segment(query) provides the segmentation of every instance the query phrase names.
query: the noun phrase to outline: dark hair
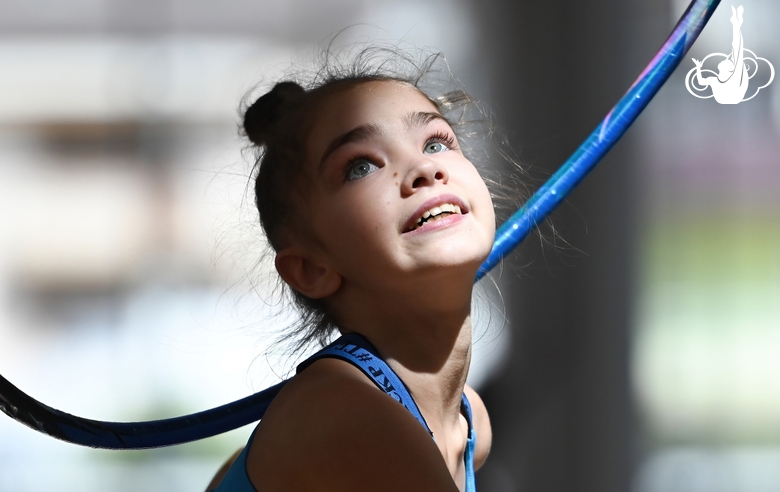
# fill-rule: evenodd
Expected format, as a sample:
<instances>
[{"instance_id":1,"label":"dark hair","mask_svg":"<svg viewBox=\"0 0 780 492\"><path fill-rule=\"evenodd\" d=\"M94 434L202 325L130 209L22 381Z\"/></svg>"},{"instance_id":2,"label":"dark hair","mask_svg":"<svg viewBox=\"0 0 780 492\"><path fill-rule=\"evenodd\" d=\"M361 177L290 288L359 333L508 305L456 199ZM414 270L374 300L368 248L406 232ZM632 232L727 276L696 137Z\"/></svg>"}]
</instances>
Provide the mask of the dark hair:
<instances>
[{"instance_id":1,"label":"dark hair","mask_svg":"<svg viewBox=\"0 0 780 492\"><path fill-rule=\"evenodd\" d=\"M337 58L329 49L325 51L318 70L310 74L300 73L289 76L251 104L243 111L243 132L254 145L255 152L253 173L255 196L260 222L271 247L275 252L286 246L291 232L304 225L299 222L302 212L294 197L301 187L300 173L309 125L319 103L335 92L373 81L399 81L415 87L435 105L456 132L462 149L473 162L480 161L469 150L480 151L466 143L470 137L493 132L484 112L464 90L452 89L453 79L442 53L421 53L414 55L394 48L371 47L360 50L354 57L349 52ZM313 342L325 345L337 328L326 308L325 300L309 298L285 285L285 289L300 314L300 321L287 338L297 338L297 349ZM436 96L435 87L447 87ZM501 184L496 181L486 179L489 185ZM497 198L493 186L490 193Z\"/></svg>"}]
</instances>

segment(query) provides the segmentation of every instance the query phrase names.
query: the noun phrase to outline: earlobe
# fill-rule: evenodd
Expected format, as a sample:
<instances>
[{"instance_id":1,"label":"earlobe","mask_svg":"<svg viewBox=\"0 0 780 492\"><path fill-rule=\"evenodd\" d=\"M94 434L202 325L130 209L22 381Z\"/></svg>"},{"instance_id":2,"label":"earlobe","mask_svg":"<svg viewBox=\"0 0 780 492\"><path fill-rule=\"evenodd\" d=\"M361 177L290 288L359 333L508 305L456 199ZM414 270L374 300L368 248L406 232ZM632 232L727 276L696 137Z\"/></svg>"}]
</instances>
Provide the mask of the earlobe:
<instances>
[{"instance_id":1,"label":"earlobe","mask_svg":"<svg viewBox=\"0 0 780 492\"><path fill-rule=\"evenodd\" d=\"M314 260L306 252L295 246L290 246L277 252L275 263L276 268L283 280L295 290L312 299L319 299L328 297L337 291L341 283L341 275L333 269Z\"/></svg>"}]
</instances>

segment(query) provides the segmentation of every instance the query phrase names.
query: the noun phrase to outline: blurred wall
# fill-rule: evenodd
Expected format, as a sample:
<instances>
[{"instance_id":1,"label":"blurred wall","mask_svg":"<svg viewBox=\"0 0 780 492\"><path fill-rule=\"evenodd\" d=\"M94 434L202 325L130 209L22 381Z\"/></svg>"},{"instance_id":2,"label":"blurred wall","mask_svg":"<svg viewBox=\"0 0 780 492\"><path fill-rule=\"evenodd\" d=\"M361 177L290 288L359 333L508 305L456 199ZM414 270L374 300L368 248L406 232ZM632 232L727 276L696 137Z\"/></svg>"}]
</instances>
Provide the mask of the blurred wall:
<instances>
[{"instance_id":1,"label":"blurred wall","mask_svg":"<svg viewBox=\"0 0 780 492\"><path fill-rule=\"evenodd\" d=\"M638 201L636 127L628 133L543 228L520 247L502 273L512 333L512 357L500 376L482 393L491 414L495 439L490 461L480 473L481 491L624 491L630 488L634 463L634 418L629 381L629 352L635 280L635 244ZM595 127L641 71L668 33L665 2L624 0L520 2L490 0L479 13L483 52L488 53L496 116L529 172L535 188L554 171Z\"/></svg>"},{"instance_id":2,"label":"blurred wall","mask_svg":"<svg viewBox=\"0 0 780 492\"><path fill-rule=\"evenodd\" d=\"M630 131L537 236L523 244L503 276L511 322L512 356L500 377L482 391L494 423L495 449L479 480L484 490L633 490L645 492L770 491L780 488L780 365L780 266L780 126L777 81L750 100L730 107L695 98L686 91L683 78L693 66L690 58L731 51L731 4L723 2L683 63ZM603 117L649 61L689 2L646 1L548 2L490 2L478 15L483 50L489 57L494 109L537 183L556 169ZM776 1L744 0L744 46L780 67L779 9ZM771 73L763 64L755 80L766 84Z\"/></svg>"}]
</instances>

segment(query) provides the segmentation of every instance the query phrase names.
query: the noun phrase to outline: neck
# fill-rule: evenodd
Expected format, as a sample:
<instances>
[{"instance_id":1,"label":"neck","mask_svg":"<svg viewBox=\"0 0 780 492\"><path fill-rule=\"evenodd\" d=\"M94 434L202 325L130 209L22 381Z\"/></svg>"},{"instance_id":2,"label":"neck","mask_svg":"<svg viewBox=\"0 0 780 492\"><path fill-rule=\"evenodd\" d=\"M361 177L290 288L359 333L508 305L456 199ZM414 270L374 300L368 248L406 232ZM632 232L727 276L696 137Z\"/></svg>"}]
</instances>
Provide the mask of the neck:
<instances>
[{"instance_id":1,"label":"neck","mask_svg":"<svg viewBox=\"0 0 780 492\"><path fill-rule=\"evenodd\" d=\"M374 293L363 289L342 289L334 307L351 306L348 310L335 310L347 314L337 317L343 332L353 331L367 336L382 357L407 385L426 418L435 418L443 424L454 424L459 417L461 397L468 372L471 354L471 322L470 315L472 284L470 280L459 285L453 282L436 282L437 288L426 282L410 282L416 286L410 290L409 283L402 289Z\"/></svg>"},{"instance_id":2,"label":"neck","mask_svg":"<svg viewBox=\"0 0 780 492\"><path fill-rule=\"evenodd\" d=\"M461 398L466 381L471 358L471 318L466 316L457 332L445 337L418 337L415 343L417 350L413 353L405 349L397 349L393 343L384 343L385 351L378 347L380 354L407 385L424 415L435 418L445 424L455 424L460 414Z\"/></svg>"}]
</instances>

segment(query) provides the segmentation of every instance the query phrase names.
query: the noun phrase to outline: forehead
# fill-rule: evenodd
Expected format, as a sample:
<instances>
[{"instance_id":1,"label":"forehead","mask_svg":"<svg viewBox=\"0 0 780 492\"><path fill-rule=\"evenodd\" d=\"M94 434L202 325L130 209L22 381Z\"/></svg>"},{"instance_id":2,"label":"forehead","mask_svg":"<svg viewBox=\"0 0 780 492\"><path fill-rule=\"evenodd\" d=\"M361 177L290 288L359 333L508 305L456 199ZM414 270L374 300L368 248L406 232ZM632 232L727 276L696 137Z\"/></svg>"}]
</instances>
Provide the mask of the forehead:
<instances>
[{"instance_id":1,"label":"forehead","mask_svg":"<svg viewBox=\"0 0 780 492\"><path fill-rule=\"evenodd\" d=\"M328 95L326 100L322 102L317 111L309 133L309 151L317 154L331 138L345 133L361 125L371 124L376 125L390 125L401 123L408 114L418 112L439 112L438 108L422 93L416 88L406 83L398 81L369 81Z\"/></svg>"}]
</instances>

